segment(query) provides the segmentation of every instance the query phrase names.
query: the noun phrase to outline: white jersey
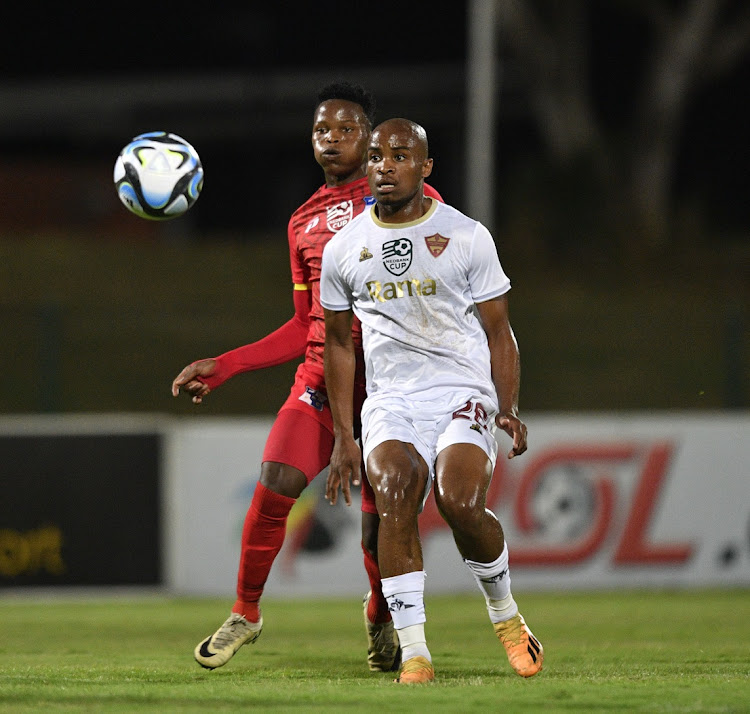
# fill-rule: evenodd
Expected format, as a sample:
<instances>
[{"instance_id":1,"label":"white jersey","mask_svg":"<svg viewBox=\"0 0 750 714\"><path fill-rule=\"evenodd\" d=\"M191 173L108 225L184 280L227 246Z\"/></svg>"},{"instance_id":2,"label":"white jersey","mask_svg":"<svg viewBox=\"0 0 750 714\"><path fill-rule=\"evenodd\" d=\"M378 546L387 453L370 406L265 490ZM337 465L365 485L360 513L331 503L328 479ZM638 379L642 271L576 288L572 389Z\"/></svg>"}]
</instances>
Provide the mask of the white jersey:
<instances>
[{"instance_id":1,"label":"white jersey","mask_svg":"<svg viewBox=\"0 0 750 714\"><path fill-rule=\"evenodd\" d=\"M410 223L388 224L378 220L373 207L365 211L332 238L323 252L320 298L322 306L335 312L352 309L362 324L368 399L397 394L417 400L432 399L444 391L465 391L486 396L497 410L497 396L491 376L488 342L474 305L499 296L510 290L510 281L502 269L492 237L483 225L449 206L434 200L424 217Z\"/></svg>"}]
</instances>

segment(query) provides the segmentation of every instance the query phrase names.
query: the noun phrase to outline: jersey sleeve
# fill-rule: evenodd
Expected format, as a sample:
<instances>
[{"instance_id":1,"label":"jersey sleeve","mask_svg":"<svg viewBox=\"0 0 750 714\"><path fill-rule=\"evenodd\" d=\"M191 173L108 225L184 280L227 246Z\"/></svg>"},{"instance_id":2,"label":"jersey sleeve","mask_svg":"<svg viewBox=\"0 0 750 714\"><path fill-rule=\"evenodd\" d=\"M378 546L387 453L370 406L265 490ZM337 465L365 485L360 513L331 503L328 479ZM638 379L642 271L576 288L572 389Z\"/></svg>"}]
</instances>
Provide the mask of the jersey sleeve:
<instances>
[{"instance_id":1,"label":"jersey sleeve","mask_svg":"<svg viewBox=\"0 0 750 714\"><path fill-rule=\"evenodd\" d=\"M344 280L339 268L334 245L330 243L323 250L320 290L320 303L324 308L334 311L345 311L350 309L353 302L351 290Z\"/></svg>"},{"instance_id":2,"label":"jersey sleeve","mask_svg":"<svg viewBox=\"0 0 750 714\"><path fill-rule=\"evenodd\" d=\"M294 216L289 221L287 228L290 260L292 283L296 286L308 285L309 279L298 247L294 222Z\"/></svg>"},{"instance_id":3,"label":"jersey sleeve","mask_svg":"<svg viewBox=\"0 0 750 714\"><path fill-rule=\"evenodd\" d=\"M493 238L485 226L477 222L472 243L468 275L472 298L475 303L486 301L504 294L510 290L510 282L501 265Z\"/></svg>"}]
</instances>

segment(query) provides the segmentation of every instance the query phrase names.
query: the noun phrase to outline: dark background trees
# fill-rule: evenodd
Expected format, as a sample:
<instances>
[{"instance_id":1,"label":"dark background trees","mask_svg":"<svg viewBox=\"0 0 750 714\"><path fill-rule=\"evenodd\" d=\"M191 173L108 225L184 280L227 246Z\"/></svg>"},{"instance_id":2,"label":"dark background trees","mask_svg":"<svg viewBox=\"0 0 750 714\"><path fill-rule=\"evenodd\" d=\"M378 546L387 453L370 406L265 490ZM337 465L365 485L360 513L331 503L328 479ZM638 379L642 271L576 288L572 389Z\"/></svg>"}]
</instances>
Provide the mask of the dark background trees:
<instances>
[{"instance_id":1,"label":"dark background trees","mask_svg":"<svg viewBox=\"0 0 750 714\"><path fill-rule=\"evenodd\" d=\"M404 114L426 125L436 163L432 181L449 201L466 211L473 182L467 161L467 17L479 0L426 12L417 3L390 10L340 3L289 13L282 5L213 10L199 18L189 13L126 19L49 7L42 18L21 7L0 50L0 294L1 360L11 366L13 388L0 397L0 411L190 409L162 398L164 386L185 362L262 336L290 315L285 230L288 215L321 180L308 144L310 113L317 86L340 76L363 82L377 92L380 118ZM483 89L495 103L494 234L514 286L513 307L524 360L524 407L542 409L705 408L747 406L750 390L747 306L750 302L750 204L748 194L747 88L750 84L750 7L738 0L527 0L498 0L494 6L497 83ZM157 127L181 133L198 148L206 168L205 192L186 218L155 225L127 215L111 187L115 154L132 135ZM273 411L286 391L287 367L238 379L237 386L213 396L216 412Z\"/></svg>"}]
</instances>

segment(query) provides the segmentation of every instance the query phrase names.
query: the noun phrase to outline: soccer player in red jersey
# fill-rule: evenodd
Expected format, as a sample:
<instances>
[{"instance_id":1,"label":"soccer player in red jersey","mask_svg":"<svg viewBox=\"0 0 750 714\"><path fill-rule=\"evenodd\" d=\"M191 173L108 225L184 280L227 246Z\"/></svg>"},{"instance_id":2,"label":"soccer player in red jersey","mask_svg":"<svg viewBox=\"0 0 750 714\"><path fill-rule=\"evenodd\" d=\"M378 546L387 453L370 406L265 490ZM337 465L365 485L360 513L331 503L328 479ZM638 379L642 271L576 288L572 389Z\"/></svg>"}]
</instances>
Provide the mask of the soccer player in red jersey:
<instances>
[{"instance_id":1,"label":"soccer player in red jersey","mask_svg":"<svg viewBox=\"0 0 750 714\"><path fill-rule=\"evenodd\" d=\"M339 81L320 90L313 120L312 143L315 159L323 170L325 183L293 213L287 226L293 286L294 316L278 329L256 342L235 349L214 358L199 360L185 367L171 384L174 397L184 390L197 405L213 390L237 374L288 362L304 355L289 396L278 412L265 446L259 479L244 523L237 586L237 599L228 618L216 632L197 645L193 654L200 665L212 670L225 664L242 645L256 641L263 625L259 603L269 572L284 540L288 513L304 489L328 465L334 444L333 425L324 382L325 320L318 296L323 247L372 201L365 171L366 150L374 121L375 101L371 93L357 85ZM368 479L362 479L362 548L370 589L365 598L365 621L368 639L368 666L373 671L396 671L400 665L400 649L381 585L377 557L378 514ZM359 411L365 396L364 364L361 353L361 327L355 323L352 331L358 354L354 401L355 424L359 427ZM425 193L440 199L439 193L426 185Z\"/></svg>"}]
</instances>

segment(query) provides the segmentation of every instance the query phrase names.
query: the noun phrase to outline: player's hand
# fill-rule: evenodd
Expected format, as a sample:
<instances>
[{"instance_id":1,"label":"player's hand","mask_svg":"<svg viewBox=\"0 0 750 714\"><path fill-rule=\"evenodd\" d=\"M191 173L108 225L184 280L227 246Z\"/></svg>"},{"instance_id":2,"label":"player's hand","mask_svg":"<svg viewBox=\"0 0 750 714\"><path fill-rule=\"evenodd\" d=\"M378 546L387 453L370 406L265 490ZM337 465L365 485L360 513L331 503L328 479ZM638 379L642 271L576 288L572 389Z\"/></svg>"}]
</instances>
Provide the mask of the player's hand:
<instances>
[{"instance_id":1,"label":"player's hand","mask_svg":"<svg viewBox=\"0 0 750 714\"><path fill-rule=\"evenodd\" d=\"M325 498L333 505L337 504L339 488L343 495L347 506L351 506L351 493L350 484L360 485L360 477L361 451L354 438L341 438L336 440L331 457L329 472L326 484Z\"/></svg>"},{"instance_id":2,"label":"player's hand","mask_svg":"<svg viewBox=\"0 0 750 714\"><path fill-rule=\"evenodd\" d=\"M513 440L513 445L507 456L510 459L522 454L527 450L527 427L516 414L501 414L496 417L495 421L497 426L508 434Z\"/></svg>"},{"instance_id":3,"label":"player's hand","mask_svg":"<svg viewBox=\"0 0 750 714\"><path fill-rule=\"evenodd\" d=\"M179 392L182 391L190 395L194 404L200 404L205 396L209 394L211 390L200 378L213 375L216 367L216 362L214 358L205 359L199 360L185 367L173 381L171 390L174 397L178 396Z\"/></svg>"}]
</instances>

